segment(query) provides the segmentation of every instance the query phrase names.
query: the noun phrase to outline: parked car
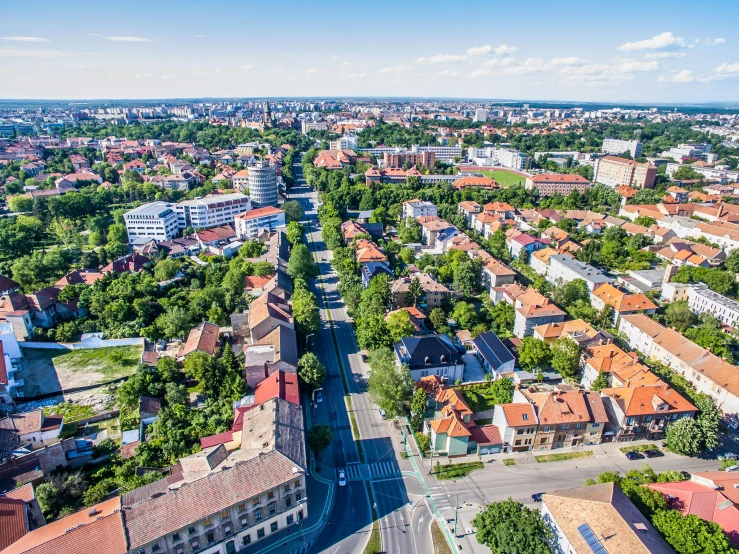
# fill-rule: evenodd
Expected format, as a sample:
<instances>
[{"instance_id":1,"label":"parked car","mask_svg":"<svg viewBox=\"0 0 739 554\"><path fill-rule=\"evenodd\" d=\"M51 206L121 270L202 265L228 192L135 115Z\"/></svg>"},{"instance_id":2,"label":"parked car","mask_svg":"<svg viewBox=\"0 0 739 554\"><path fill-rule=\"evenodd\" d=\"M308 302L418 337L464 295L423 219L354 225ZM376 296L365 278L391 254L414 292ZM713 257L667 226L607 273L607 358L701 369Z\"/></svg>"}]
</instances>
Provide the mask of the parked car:
<instances>
[{"instance_id":1,"label":"parked car","mask_svg":"<svg viewBox=\"0 0 739 554\"><path fill-rule=\"evenodd\" d=\"M644 457L641 453L634 451L630 451L625 454L628 460L632 460L643 459Z\"/></svg>"},{"instance_id":2,"label":"parked car","mask_svg":"<svg viewBox=\"0 0 739 554\"><path fill-rule=\"evenodd\" d=\"M339 470L338 475L338 485L342 487L346 485L346 475L344 470Z\"/></svg>"},{"instance_id":3,"label":"parked car","mask_svg":"<svg viewBox=\"0 0 739 554\"><path fill-rule=\"evenodd\" d=\"M531 495L531 497L532 501L537 502L541 502L542 500L542 496L546 493L540 492L542 493L536 493Z\"/></svg>"},{"instance_id":4,"label":"parked car","mask_svg":"<svg viewBox=\"0 0 739 554\"><path fill-rule=\"evenodd\" d=\"M321 403L322 401L322 389L316 389L318 390L314 391L314 400L316 404Z\"/></svg>"},{"instance_id":5,"label":"parked car","mask_svg":"<svg viewBox=\"0 0 739 554\"><path fill-rule=\"evenodd\" d=\"M379 411L381 417L384 421L386 418L386 411L384 409L380 408Z\"/></svg>"},{"instance_id":6,"label":"parked car","mask_svg":"<svg viewBox=\"0 0 739 554\"><path fill-rule=\"evenodd\" d=\"M650 458L660 457L664 456L664 453L658 450L654 449L650 450L646 450L642 452L645 457Z\"/></svg>"}]
</instances>

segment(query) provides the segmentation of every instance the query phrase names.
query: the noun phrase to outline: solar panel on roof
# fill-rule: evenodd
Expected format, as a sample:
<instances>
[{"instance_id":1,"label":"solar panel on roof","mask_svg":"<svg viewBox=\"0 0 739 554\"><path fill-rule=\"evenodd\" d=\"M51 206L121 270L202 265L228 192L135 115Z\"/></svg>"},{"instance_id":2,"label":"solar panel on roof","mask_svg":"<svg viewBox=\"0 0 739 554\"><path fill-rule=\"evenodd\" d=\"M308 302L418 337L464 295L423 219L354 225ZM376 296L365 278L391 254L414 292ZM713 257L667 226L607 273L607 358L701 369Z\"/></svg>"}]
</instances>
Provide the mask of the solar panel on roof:
<instances>
[{"instance_id":1,"label":"solar panel on roof","mask_svg":"<svg viewBox=\"0 0 739 554\"><path fill-rule=\"evenodd\" d=\"M718 504L717 506L719 510L723 510L727 508L732 506L733 504L732 500L727 499Z\"/></svg>"},{"instance_id":2,"label":"solar panel on roof","mask_svg":"<svg viewBox=\"0 0 739 554\"><path fill-rule=\"evenodd\" d=\"M607 551L598 538L587 523L584 523L577 527L577 529L590 548L591 552L594 554L607 554Z\"/></svg>"}]
</instances>

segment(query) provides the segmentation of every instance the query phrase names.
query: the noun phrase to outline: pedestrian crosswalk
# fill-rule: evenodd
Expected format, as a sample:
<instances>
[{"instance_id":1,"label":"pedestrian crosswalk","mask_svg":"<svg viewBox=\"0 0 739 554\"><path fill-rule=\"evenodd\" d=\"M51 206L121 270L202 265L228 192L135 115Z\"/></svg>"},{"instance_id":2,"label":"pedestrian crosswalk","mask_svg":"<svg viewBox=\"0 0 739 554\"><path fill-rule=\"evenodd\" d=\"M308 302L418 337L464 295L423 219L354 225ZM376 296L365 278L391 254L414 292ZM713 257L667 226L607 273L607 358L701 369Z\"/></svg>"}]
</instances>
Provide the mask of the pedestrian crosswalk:
<instances>
[{"instance_id":1,"label":"pedestrian crosswalk","mask_svg":"<svg viewBox=\"0 0 739 554\"><path fill-rule=\"evenodd\" d=\"M401 472L396 462L380 462L369 464L348 464L346 467L338 469L344 470L347 481L357 481L383 479L395 478L401 476Z\"/></svg>"},{"instance_id":2,"label":"pedestrian crosswalk","mask_svg":"<svg viewBox=\"0 0 739 554\"><path fill-rule=\"evenodd\" d=\"M445 510L443 509L453 508L453 503L447 491L437 483L429 485L429 492L432 500L436 506L440 510Z\"/></svg>"}]
</instances>

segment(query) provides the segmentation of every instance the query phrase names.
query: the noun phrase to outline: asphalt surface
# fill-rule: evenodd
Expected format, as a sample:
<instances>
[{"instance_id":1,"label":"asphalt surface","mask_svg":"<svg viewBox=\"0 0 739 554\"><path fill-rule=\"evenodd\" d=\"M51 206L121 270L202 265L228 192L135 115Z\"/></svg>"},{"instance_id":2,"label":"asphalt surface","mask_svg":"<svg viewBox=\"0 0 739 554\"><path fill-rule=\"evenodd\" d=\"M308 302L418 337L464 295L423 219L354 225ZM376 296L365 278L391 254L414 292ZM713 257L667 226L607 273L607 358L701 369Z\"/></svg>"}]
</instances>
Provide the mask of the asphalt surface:
<instances>
[{"instance_id":1,"label":"asphalt surface","mask_svg":"<svg viewBox=\"0 0 739 554\"><path fill-rule=\"evenodd\" d=\"M402 447L401 435L389 422L382 419L376 406L372 404L366 391L367 365L362 361L352 324L337 288L338 278L330 263L332 255L323 242L317 220L317 195L306 186L300 166L295 165L296 186L289 190L289 198L302 202L310 228L308 242L317 257L321 275L313 287L321 308L322 330L314 337L310 337L311 349L327 368L329 375L323 386L323 401L315 410L314 422L324 423L323 418L331 425L335 439L331 447L321 455L321 461L337 470L344 469L348 477L347 487L336 487L334 506L326 527L311 552L352 553L362 552L368 539L372 518L366 485L370 485L381 532L383 551L388 553L420 554L432 551L429 527L432 518L422 490L413 495L408 492L399 462L399 451ZM343 367L360 436L360 444L365 459L362 464L351 430L340 372L339 358ZM336 343L332 334L330 321L332 320ZM414 477L405 478L418 482Z\"/></svg>"}]
</instances>

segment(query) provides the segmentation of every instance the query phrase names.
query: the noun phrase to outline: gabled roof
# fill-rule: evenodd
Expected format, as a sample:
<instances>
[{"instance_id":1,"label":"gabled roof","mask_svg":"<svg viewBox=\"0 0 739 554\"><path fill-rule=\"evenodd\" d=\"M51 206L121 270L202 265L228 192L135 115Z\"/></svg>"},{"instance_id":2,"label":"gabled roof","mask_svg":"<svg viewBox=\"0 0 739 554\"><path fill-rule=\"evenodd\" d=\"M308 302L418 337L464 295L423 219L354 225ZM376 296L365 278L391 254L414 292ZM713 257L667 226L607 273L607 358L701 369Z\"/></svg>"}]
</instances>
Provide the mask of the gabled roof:
<instances>
[{"instance_id":1,"label":"gabled roof","mask_svg":"<svg viewBox=\"0 0 739 554\"><path fill-rule=\"evenodd\" d=\"M587 393L582 390L533 392L527 389L519 389L524 397L536 408L539 425L552 425L572 423L604 423L608 421L604 405L598 393Z\"/></svg>"},{"instance_id":2,"label":"gabled roof","mask_svg":"<svg viewBox=\"0 0 739 554\"><path fill-rule=\"evenodd\" d=\"M202 322L190 331L187 341L182 345L177 356L182 357L186 356L195 351L200 351L211 355L215 354L218 342L219 327L212 323L206 322Z\"/></svg>"},{"instance_id":3,"label":"gabled roof","mask_svg":"<svg viewBox=\"0 0 739 554\"><path fill-rule=\"evenodd\" d=\"M509 427L533 426L537 424L536 414L535 413L534 408L530 403L511 403L498 405L502 409Z\"/></svg>"},{"instance_id":4,"label":"gabled roof","mask_svg":"<svg viewBox=\"0 0 739 554\"><path fill-rule=\"evenodd\" d=\"M454 345L446 335L429 335L416 337L405 337L394 344L395 349L403 353L404 362L408 365L411 370L427 367L449 366L463 363L462 348Z\"/></svg>"},{"instance_id":5,"label":"gabled roof","mask_svg":"<svg viewBox=\"0 0 739 554\"><path fill-rule=\"evenodd\" d=\"M26 506L23 500L16 499L0 496L0 549L6 548L26 534L28 531L28 527L26 517Z\"/></svg>"},{"instance_id":6,"label":"gabled roof","mask_svg":"<svg viewBox=\"0 0 739 554\"><path fill-rule=\"evenodd\" d=\"M627 293L618 289L609 283L602 283L595 288L591 294L606 304L612 306L617 313L625 313L643 310L654 310L658 307L652 301L643 294L635 294Z\"/></svg>"},{"instance_id":7,"label":"gabled roof","mask_svg":"<svg viewBox=\"0 0 739 554\"><path fill-rule=\"evenodd\" d=\"M469 437L471 434L463 422L455 413L453 413L447 417L437 418L428 422L430 426L436 434L446 434L450 437Z\"/></svg>"},{"instance_id":8,"label":"gabled roof","mask_svg":"<svg viewBox=\"0 0 739 554\"><path fill-rule=\"evenodd\" d=\"M492 368L495 370L515 359L513 355L507 347L502 342L493 331L479 334L473 341L474 344L479 352Z\"/></svg>"},{"instance_id":9,"label":"gabled roof","mask_svg":"<svg viewBox=\"0 0 739 554\"><path fill-rule=\"evenodd\" d=\"M626 416L665 414L687 412L695 412L696 408L676 391L665 384L634 387L610 388L601 390L601 395L610 397L617 403Z\"/></svg>"},{"instance_id":10,"label":"gabled roof","mask_svg":"<svg viewBox=\"0 0 739 554\"><path fill-rule=\"evenodd\" d=\"M255 406L274 398L279 398L300 406L300 399L298 387L298 374L277 370L257 385L254 392L255 402Z\"/></svg>"}]
</instances>

